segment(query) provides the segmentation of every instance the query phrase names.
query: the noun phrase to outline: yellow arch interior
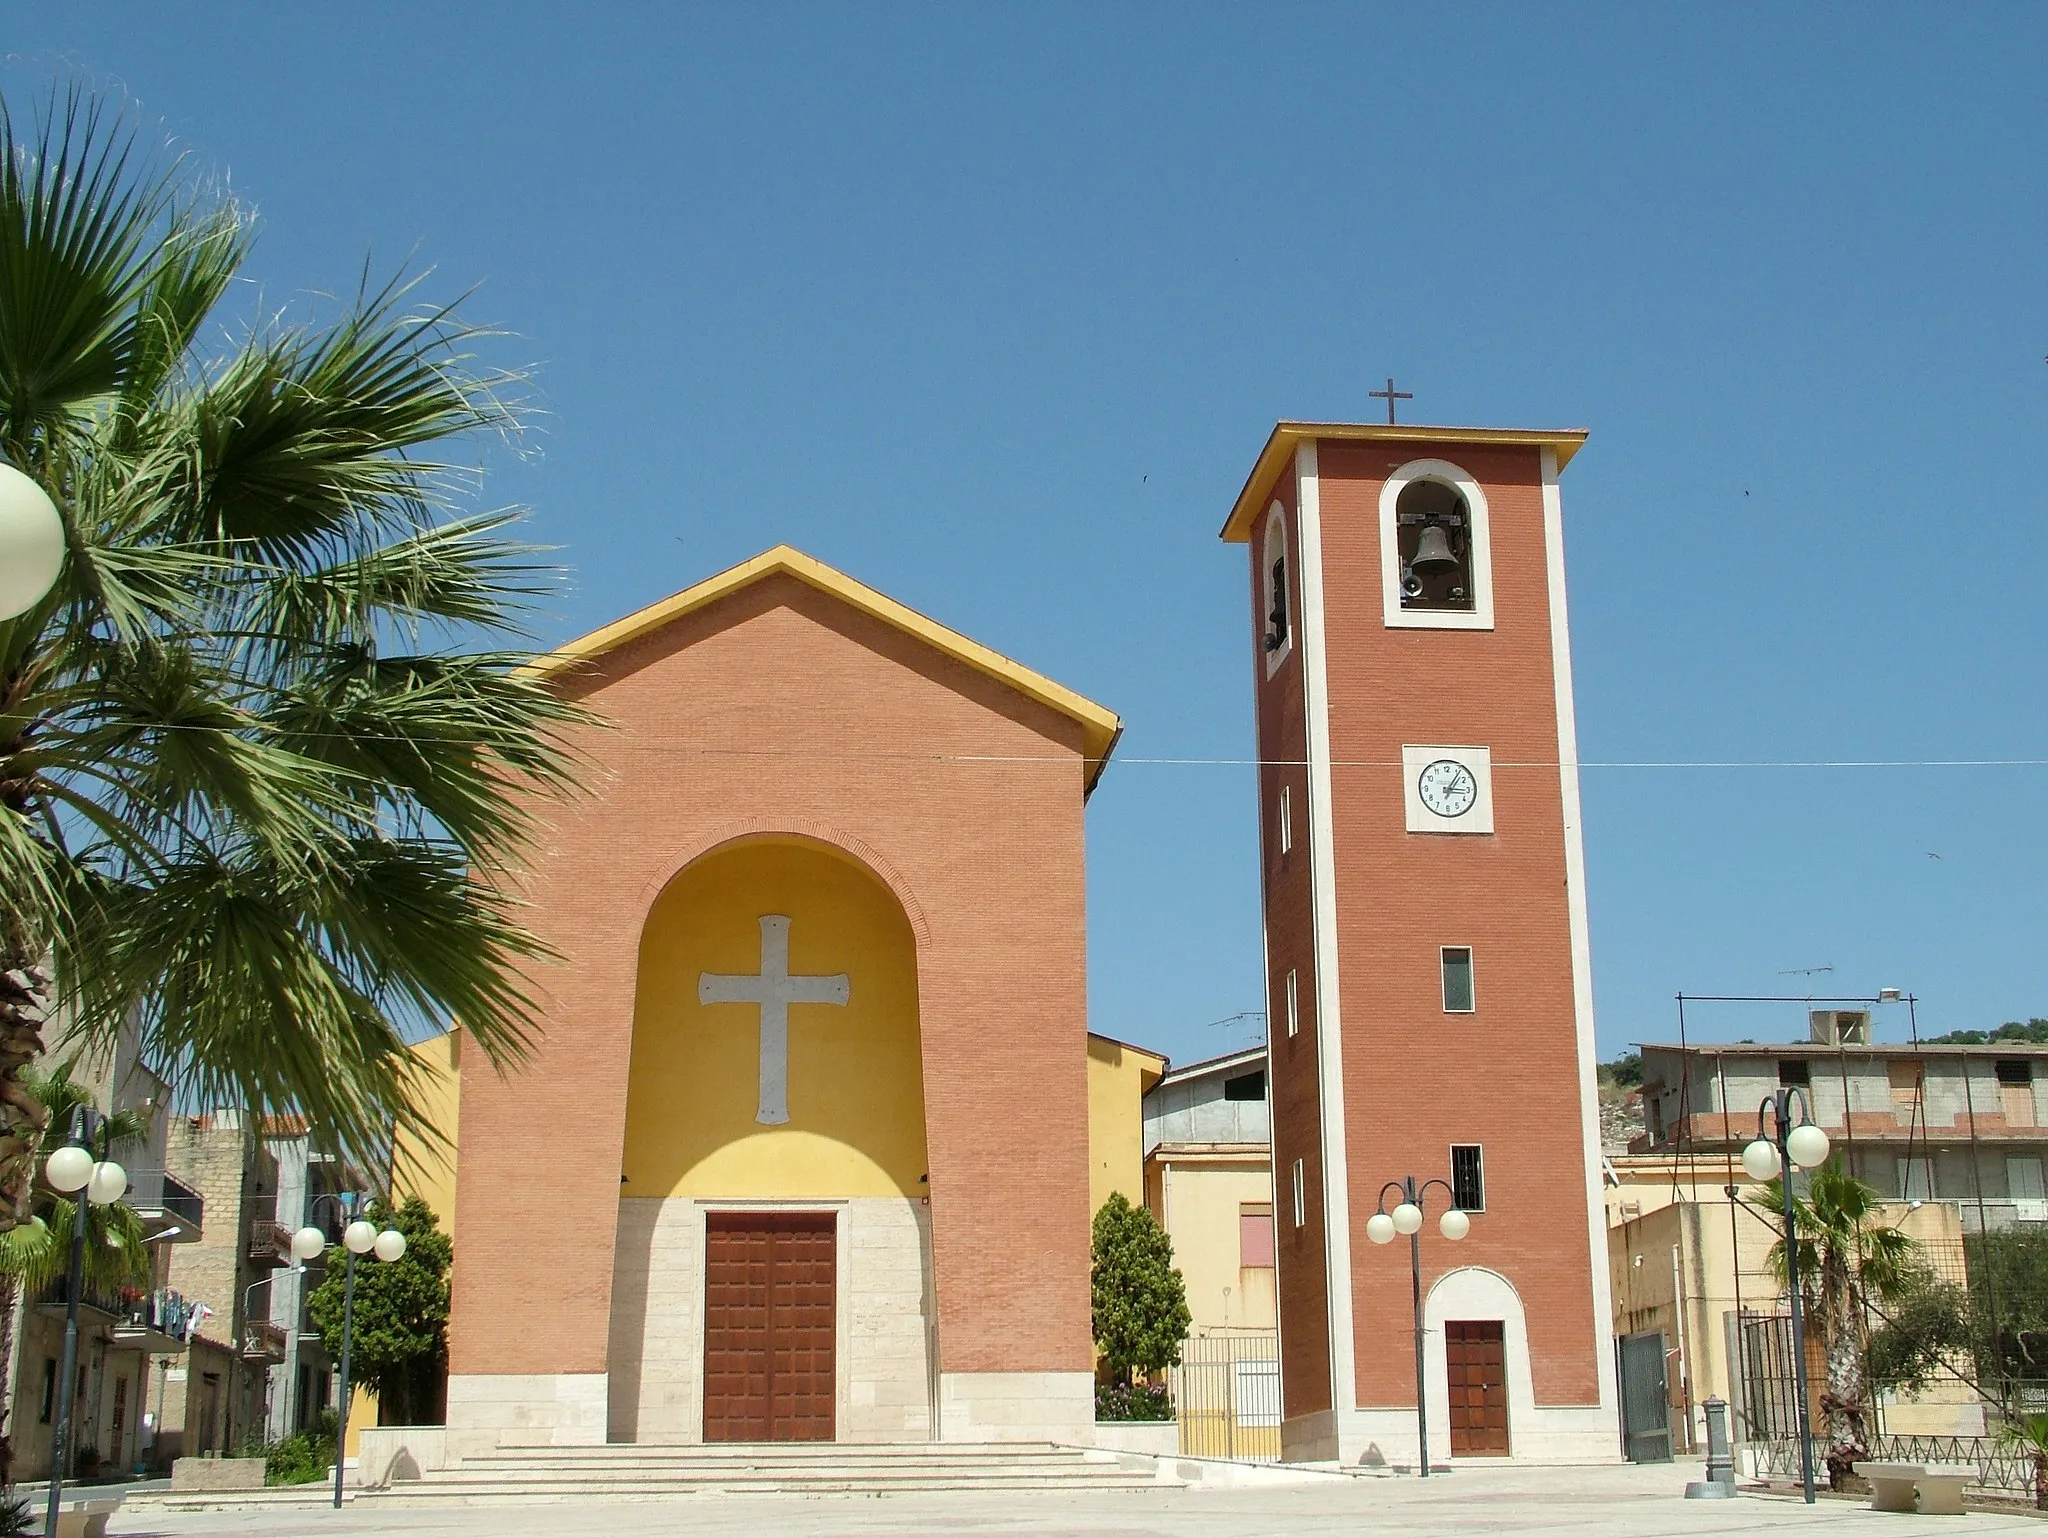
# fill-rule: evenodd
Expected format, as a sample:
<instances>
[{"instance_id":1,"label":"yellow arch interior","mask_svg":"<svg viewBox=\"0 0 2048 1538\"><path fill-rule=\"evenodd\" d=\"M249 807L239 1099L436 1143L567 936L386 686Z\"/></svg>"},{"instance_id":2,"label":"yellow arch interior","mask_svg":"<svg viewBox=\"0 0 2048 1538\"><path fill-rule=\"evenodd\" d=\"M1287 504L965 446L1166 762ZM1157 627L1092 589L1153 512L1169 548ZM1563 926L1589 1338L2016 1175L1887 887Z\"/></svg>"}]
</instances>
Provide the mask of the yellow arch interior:
<instances>
[{"instance_id":1,"label":"yellow arch interior","mask_svg":"<svg viewBox=\"0 0 2048 1538\"><path fill-rule=\"evenodd\" d=\"M925 1194L926 1158L914 933L895 895L861 863L834 847L795 837L762 837L723 847L699 859L667 885L652 907L641 939L629 1083L623 1197L823 1198ZM789 971L794 975L847 974L848 1003L790 1005L787 1068L789 1122L776 1127L759 1123L760 1011L754 1004L699 1003L700 974L755 975L762 967L761 915L789 917Z\"/></svg>"}]
</instances>

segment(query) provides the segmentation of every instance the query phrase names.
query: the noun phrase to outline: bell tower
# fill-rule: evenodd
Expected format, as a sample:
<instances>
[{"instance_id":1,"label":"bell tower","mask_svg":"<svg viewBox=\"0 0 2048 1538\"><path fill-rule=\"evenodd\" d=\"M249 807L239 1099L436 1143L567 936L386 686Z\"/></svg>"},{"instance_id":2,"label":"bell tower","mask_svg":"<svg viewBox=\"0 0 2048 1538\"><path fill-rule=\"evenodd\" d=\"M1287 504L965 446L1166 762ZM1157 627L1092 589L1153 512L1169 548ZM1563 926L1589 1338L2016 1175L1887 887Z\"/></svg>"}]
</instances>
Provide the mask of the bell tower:
<instances>
[{"instance_id":1,"label":"bell tower","mask_svg":"<svg viewBox=\"0 0 2048 1538\"><path fill-rule=\"evenodd\" d=\"M1432 1465L1468 1457L1587 1460L1618 1456L1606 1246L1600 1193L1594 1033L1559 481L1585 432L1280 422L1267 440L1221 534L1249 547L1270 1057L1285 1457L1414 1466L1418 1451L1416 1356L1408 1244L1373 1244L1366 1233L1386 1182L1430 1181L1420 1245L1424 1332L1422 1396ZM1470 1217L1463 1239L1445 1238L1439 1218L1453 1204Z\"/></svg>"}]
</instances>

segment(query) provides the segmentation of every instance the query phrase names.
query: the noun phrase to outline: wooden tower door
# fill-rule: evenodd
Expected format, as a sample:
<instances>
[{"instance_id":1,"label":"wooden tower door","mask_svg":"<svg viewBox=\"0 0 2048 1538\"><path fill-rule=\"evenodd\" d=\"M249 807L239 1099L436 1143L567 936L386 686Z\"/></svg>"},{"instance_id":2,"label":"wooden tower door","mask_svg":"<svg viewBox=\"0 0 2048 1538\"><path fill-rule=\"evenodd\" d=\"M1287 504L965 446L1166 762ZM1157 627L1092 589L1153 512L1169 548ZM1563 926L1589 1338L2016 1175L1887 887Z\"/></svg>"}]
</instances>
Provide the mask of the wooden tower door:
<instances>
[{"instance_id":1,"label":"wooden tower door","mask_svg":"<svg viewBox=\"0 0 2048 1538\"><path fill-rule=\"evenodd\" d=\"M1445 1327L1447 1374L1449 1389L1451 1454L1455 1456L1507 1456L1510 1450L1505 1372L1504 1327L1500 1321L1447 1321Z\"/></svg>"},{"instance_id":2,"label":"wooden tower door","mask_svg":"<svg viewBox=\"0 0 2048 1538\"><path fill-rule=\"evenodd\" d=\"M835 1437L836 1215L830 1212L715 1212L707 1215L705 1288L704 1435L707 1441L831 1441Z\"/></svg>"}]
</instances>

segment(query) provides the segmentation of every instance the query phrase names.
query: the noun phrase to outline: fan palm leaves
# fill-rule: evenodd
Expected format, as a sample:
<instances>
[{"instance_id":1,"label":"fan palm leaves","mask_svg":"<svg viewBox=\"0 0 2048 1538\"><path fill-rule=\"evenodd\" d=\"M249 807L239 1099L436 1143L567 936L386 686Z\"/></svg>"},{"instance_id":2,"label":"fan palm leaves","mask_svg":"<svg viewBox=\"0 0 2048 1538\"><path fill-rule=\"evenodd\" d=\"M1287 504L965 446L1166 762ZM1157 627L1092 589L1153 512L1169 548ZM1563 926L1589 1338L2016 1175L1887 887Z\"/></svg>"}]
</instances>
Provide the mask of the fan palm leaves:
<instances>
[{"instance_id":1,"label":"fan palm leaves","mask_svg":"<svg viewBox=\"0 0 2048 1538\"><path fill-rule=\"evenodd\" d=\"M1838 1159L1812 1170L1806 1195L1792 1200L1802 1307L1824 1350L1827 1385L1820 1404L1830 1441L1828 1465L1837 1478L1856 1459L1867 1456L1869 1385L1865 1368L1864 1331L1870 1308L1895 1306L1909 1294L1919 1274L1916 1242L1896 1226L1882 1221L1877 1190L1847 1172ZM1763 1187L1753 1204L1775 1216L1784 1212L1782 1176ZM1783 1235L1768 1253L1767 1264L1782 1283L1789 1277L1787 1245Z\"/></svg>"},{"instance_id":2,"label":"fan palm leaves","mask_svg":"<svg viewBox=\"0 0 2048 1538\"><path fill-rule=\"evenodd\" d=\"M405 1029L459 1020L493 1064L518 1062L537 1027L521 968L546 959L507 890L549 796L570 792L577 765L558 733L581 714L520 668L522 610L555 576L510 530L513 514L468 511L477 441L512 427L511 377L478 365L479 332L449 308L421 305L416 280L363 285L326 320L262 316L237 330L220 312L251 248L251 214L181 158L149 151L119 111L78 92L55 99L30 130L0 106L0 454L58 502L69 544L65 575L37 609L0 625L0 1228L27 1219L40 1108L14 1084L51 1009L82 1042L106 1041L130 1016L185 1103L303 1113L342 1149L372 1161L413 1104Z\"/></svg>"}]
</instances>

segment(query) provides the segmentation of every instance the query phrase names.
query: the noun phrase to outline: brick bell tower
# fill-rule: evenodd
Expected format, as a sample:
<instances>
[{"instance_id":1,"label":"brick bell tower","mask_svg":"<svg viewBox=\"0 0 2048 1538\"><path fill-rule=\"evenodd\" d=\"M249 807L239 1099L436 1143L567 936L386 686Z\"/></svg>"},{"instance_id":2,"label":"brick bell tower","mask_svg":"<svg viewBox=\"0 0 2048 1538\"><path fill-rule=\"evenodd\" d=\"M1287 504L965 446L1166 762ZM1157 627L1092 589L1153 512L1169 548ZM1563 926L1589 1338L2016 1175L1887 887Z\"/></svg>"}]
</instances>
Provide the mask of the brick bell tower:
<instances>
[{"instance_id":1,"label":"brick bell tower","mask_svg":"<svg viewBox=\"0 0 2048 1538\"><path fill-rule=\"evenodd\" d=\"M1559 479L1585 432L1280 422L1266 443L1221 534L1248 547L1257 726L1285 1457L1413 1466L1417 1458L1416 1383L1409 1244L1368 1242L1383 1184L1410 1175L1452 1183L1471 1224L1461 1242L1441 1236L1442 1189L1429 1191L1421 1243L1430 1462L1467 1458L1612 1459L1618 1450L1595 1089L1595 1048Z\"/></svg>"}]
</instances>

